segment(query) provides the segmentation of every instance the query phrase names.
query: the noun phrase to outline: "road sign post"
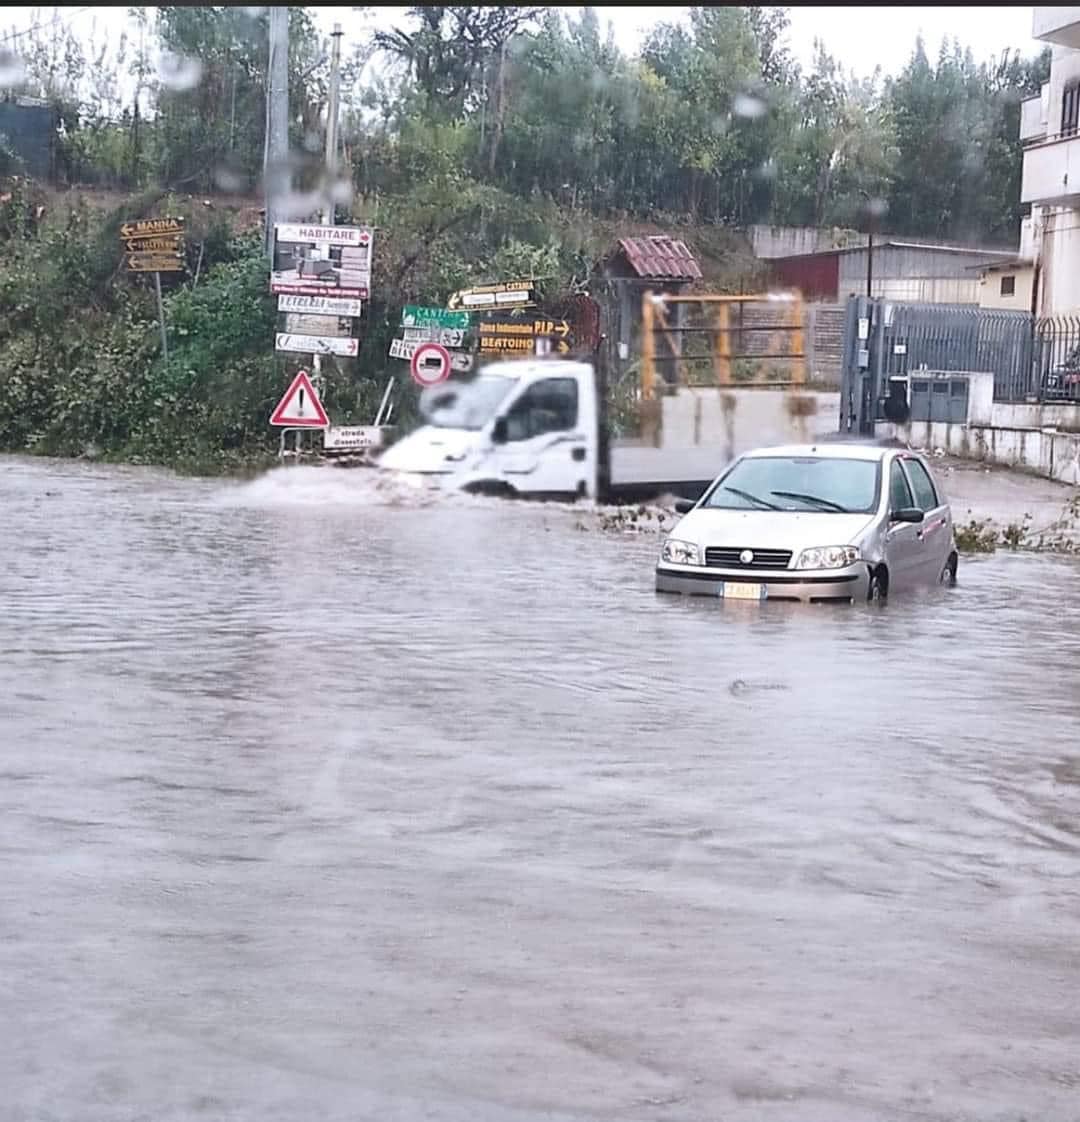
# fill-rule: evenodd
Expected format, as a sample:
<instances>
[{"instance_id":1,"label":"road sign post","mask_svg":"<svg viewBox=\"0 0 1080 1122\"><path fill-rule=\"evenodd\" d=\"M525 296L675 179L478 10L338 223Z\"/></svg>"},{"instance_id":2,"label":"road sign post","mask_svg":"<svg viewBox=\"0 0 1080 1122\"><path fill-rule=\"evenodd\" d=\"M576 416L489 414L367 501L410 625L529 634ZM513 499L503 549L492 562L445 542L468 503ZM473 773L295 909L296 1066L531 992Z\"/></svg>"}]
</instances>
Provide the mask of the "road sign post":
<instances>
[{"instance_id":1,"label":"road sign post","mask_svg":"<svg viewBox=\"0 0 1080 1122\"><path fill-rule=\"evenodd\" d=\"M156 271L154 273L158 315L161 335L163 359L167 366L169 361L166 328L165 324L162 292L160 280L160 272Z\"/></svg>"}]
</instances>

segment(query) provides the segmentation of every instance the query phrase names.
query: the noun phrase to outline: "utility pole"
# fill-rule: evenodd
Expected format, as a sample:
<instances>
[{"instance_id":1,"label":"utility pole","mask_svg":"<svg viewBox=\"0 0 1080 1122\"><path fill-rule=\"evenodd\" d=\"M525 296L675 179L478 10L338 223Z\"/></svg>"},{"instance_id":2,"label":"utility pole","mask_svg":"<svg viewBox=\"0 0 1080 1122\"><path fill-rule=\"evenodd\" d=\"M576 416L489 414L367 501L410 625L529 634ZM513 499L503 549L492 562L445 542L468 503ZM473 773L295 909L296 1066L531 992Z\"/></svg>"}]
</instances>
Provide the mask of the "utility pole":
<instances>
[{"instance_id":1,"label":"utility pole","mask_svg":"<svg viewBox=\"0 0 1080 1122\"><path fill-rule=\"evenodd\" d=\"M271 6L269 10L269 36L266 134L264 152L264 187L266 218L265 243L268 252L272 250L275 224L280 221L283 194L291 185L291 176L288 164L289 147L288 136L288 64L289 46L288 7Z\"/></svg>"},{"instance_id":2,"label":"utility pole","mask_svg":"<svg viewBox=\"0 0 1080 1122\"><path fill-rule=\"evenodd\" d=\"M337 148L340 87L340 62L342 29L340 24L336 23L333 30L326 139L326 172L328 188L328 196L323 218L323 224L333 226L335 222L335 206L333 194L337 164Z\"/></svg>"},{"instance_id":3,"label":"utility pole","mask_svg":"<svg viewBox=\"0 0 1080 1122\"><path fill-rule=\"evenodd\" d=\"M325 166L326 197L322 218L322 225L331 226L335 225L335 209L334 192L337 161L337 144L340 80L340 55L342 31L340 24L335 23L333 31L327 117ZM321 394L325 388L321 368L321 355L315 354L313 358L313 369L317 391Z\"/></svg>"}]
</instances>

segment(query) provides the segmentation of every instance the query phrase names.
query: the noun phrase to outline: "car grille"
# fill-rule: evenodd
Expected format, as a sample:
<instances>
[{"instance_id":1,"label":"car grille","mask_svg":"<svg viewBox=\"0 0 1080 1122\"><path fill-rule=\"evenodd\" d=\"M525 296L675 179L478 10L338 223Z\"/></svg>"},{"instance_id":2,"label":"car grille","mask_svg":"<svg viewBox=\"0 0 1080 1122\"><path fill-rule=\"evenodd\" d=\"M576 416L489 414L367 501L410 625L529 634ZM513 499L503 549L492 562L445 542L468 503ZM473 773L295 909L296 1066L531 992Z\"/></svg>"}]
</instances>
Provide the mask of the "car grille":
<instances>
[{"instance_id":1,"label":"car grille","mask_svg":"<svg viewBox=\"0 0 1080 1122\"><path fill-rule=\"evenodd\" d=\"M707 547L705 551L705 560L707 566L738 570L775 570L788 568L792 558L792 551L772 549L749 549L749 547ZM754 555L748 563L741 560L741 554L748 549Z\"/></svg>"}]
</instances>

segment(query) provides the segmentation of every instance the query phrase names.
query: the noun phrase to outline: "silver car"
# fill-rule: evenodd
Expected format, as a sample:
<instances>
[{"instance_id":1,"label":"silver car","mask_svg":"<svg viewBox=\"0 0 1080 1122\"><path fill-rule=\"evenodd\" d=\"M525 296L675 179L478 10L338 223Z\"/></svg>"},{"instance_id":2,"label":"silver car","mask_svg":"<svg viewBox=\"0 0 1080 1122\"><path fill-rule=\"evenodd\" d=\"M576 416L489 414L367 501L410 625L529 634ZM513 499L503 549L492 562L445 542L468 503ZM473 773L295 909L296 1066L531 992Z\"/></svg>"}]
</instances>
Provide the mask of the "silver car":
<instances>
[{"instance_id":1,"label":"silver car","mask_svg":"<svg viewBox=\"0 0 1080 1122\"><path fill-rule=\"evenodd\" d=\"M839 601L878 600L903 589L956 581L958 559L950 508L925 459L906 449L868 445L825 444L758 449L735 460L707 489L698 502L679 501L675 510L683 516L664 541L656 571L656 591L756 600Z\"/></svg>"}]
</instances>

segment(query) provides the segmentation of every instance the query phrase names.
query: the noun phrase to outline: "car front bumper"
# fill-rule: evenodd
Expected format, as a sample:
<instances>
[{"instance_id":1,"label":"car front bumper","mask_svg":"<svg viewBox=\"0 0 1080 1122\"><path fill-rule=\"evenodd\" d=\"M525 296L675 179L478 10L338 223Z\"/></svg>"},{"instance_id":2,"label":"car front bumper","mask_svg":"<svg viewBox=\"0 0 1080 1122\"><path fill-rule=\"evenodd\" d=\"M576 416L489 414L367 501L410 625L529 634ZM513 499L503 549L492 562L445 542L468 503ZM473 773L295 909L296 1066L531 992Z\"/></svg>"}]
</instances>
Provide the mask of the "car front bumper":
<instances>
[{"instance_id":1,"label":"car front bumper","mask_svg":"<svg viewBox=\"0 0 1080 1122\"><path fill-rule=\"evenodd\" d=\"M733 571L697 566L680 566L658 565L656 571L656 592L719 597L724 583L765 585L766 599L807 602L830 601L857 601L866 599L869 585L869 570L864 562L843 569L822 571Z\"/></svg>"}]
</instances>

